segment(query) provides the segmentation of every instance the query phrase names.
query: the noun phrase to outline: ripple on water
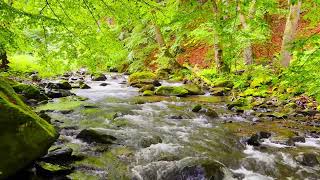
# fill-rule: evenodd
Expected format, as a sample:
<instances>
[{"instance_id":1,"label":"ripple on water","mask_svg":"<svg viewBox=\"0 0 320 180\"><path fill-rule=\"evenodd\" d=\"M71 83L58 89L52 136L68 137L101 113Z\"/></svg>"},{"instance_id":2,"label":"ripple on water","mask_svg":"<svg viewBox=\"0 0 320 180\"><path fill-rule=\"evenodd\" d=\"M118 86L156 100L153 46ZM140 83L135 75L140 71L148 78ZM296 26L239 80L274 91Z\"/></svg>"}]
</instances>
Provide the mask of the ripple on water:
<instances>
[{"instance_id":1,"label":"ripple on water","mask_svg":"<svg viewBox=\"0 0 320 180\"><path fill-rule=\"evenodd\" d=\"M232 170L233 173L242 174L245 176L243 180L273 180L274 178L267 176L262 175L258 173L256 173L252 171L248 170L243 167L240 168L235 170Z\"/></svg>"}]
</instances>

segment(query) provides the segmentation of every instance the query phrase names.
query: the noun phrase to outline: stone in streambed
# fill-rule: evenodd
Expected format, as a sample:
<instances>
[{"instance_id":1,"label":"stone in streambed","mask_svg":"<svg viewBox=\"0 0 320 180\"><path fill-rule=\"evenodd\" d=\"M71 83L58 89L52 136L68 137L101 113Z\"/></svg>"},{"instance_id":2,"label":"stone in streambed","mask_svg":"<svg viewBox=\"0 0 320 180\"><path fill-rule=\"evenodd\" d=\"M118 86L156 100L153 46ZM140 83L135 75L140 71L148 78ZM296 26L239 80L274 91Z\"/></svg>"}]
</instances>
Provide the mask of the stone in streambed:
<instances>
[{"instance_id":1,"label":"stone in streambed","mask_svg":"<svg viewBox=\"0 0 320 180\"><path fill-rule=\"evenodd\" d=\"M79 85L80 89L91 89L91 87L85 83L81 81L80 80Z\"/></svg>"},{"instance_id":2,"label":"stone in streambed","mask_svg":"<svg viewBox=\"0 0 320 180\"><path fill-rule=\"evenodd\" d=\"M150 90L147 90L143 92L142 96L153 96L154 94L154 92Z\"/></svg>"},{"instance_id":3,"label":"stone in streambed","mask_svg":"<svg viewBox=\"0 0 320 180\"><path fill-rule=\"evenodd\" d=\"M215 87L210 89L210 94L214 96L223 96L227 95L230 90L231 90L230 88L220 87Z\"/></svg>"},{"instance_id":4,"label":"stone in streambed","mask_svg":"<svg viewBox=\"0 0 320 180\"><path fill-rule=\"evenodd\" d=\"M45 177L60 176L64 176L69 174L72 173L72 172L74 168L72 167L65 166L59 165L43 162L39 162L35 164L36 171L38 175L45 176Z\"/></svg>"},{"instance_id":5,"label":"stone in streambed","mask_svg":"<svg viewBox=\"0 0 320 180\"><path fill-rule=\"evenodd\" d=\"M1 139L0 148L0 179L4 179L9 176L24 168L35 160L44 155L53 142L57 139L58 135L54 127L34 113L30 108L23 103L6 80L0 78L0 128L0 135Z\"/></svg>"},{"instance_id":6,"label":"stone in streambed","mask_svg":"<svg viewBox=\"0 0 320 180\"><path fill-rule=\"evenodd\" d=\"M107 83L102 83L98 86L106 86L110 84Z\"/></svg>"},{"instance_id":7,"label":"stone in streambed","mask_svg":"<svg viewBox=\"0 0 320 180\"><path fill-rule=\"evenodd\" d=\"M41 90L37 87L36 86L27 84L20 83L13 86L12 87L16 93L20 94L27 99L34 99L38 101L48 100L48 97L40 91Z\"/></svg>"},{"instance_id":8,"label":"stone in streambed","mask_svg":"<svg viewBox=\"0 0 320 180\"><path fill-rule=\"evenodd\" d=\"M208 108L205 113L205 115L211 118L215 118L219 117L217 112L214 110L210 108Z\"/></svg>"},{"instance_id":9,"label":"stone in streambed","mask_svg":"<svg viewBox=\"0 0 320 180\"><path fill-rule=\"evenodd\" d=\"M300 142L305 143L306 141L304 137L300 136L293 136L295 137L290 137L287 142L287 145L292 146L294 146L296 142Z\"/></svg>"},{"instance_id":10,"label":"stone in streambed","mask_svg":"<svg viewBox=\"0 0 320 180\"><path fill-rule=\"evenodd\" d=\"M201 95L205 94L202 89L198 86L194 84L188 84L181 86L189 92L188 94L191 95Z\"/></svg>"},{"instance_id":11,"label":"stone in streambed","mask_svg":"<svg viewBox=\"0 0 320 180\"><path fill-rule=\"evenodd\" d=\"M188 95L189 91L182 87L178 86L161 86L157 88L155 92L156 95L165 96L184 96Z\"/></svg>"},{"instance_id":12,"label":"stone in streambed","mask_svg":"<svg viewBox=\"0 0 320 180\"><path fill-rule=\"evenodd\" d=\"M46 95L51 98L58 98L70 96L75 95L68 90L58 89L52 90L54 89L47 89L46 91Z\"/></svg>"},{"instance_id":13,"label":"stone in streambed","mask_svg":"<svg viewBox=\"0 0 320 180\"><path fill-rule=\"evenodd\" d=\"M270 137L271 137L271 133L263 131L260 132L255 134L254 134L247 140L247 144L249 145L256 146L260 146L261 144L261 139L266 139Z\"/></svg>"},{"instance_id":14,"label":"stone in streambed","mask_svg":"<svg viewBox=\"0 0 320 180\"><path fill-rule=\"evenodd\" d=\"M320 164L318 159L317 158L317 154L313 153L305 153L301 155L300 155L297 157L296 158L297 161L301 164L305 166L308 166L313 167Z\"/></svg>"},{"instance_id":15,"label":"stone in streambed","mask_svg":"<svg viewBox=\"0 0 320 180\"><path fill-rule=\"evenodd\" d=\"M154 136L152 137L145 137L141 138L140 142L139 143L140 146L144 148L150 147L153 143L154 144L162 143L162 139L158 136Z\"/></svg>"},{"instance_id":16,"label":"stone in streambed","mask_svg":"<svg viewBox=\"0 0 320 180\"><path fill-rule=\"evenodd\" d=\"M199 104L196 105L192 107L192 112L199 112L202 108L203 107Z\"/></svg>"},{"instance_id":17,"label":"stone in streambed","mask_svg":"<svg viewBox=\"0 0 320 180\"><path fill-rule=\"evenodd\" d=\"M91 76L91 80L94 81L103 81L107 80L107 78L104 74L100 73L101 74L92 74Z\"/></svg>"},{"instance_id":18,"label":"stone in streambed","mask_svg":"<svg viewBox=\"0 0 320 180\"><path fill-rule=\"evenodd\" d=\"M41 160L46 162L53 163L57 163L62 162L62 163L70 161L72 157L72 154L73 150L71 148L67 147L58 147L50 151L49 152L48 154L41 158Z\"/></svg>"},{"instance_id":19,"label":"stone in streambed","mask_svg":"<svg viewBox=\"0 0 320 180\"><path fill-rule=\"evenodd\" d=\"M150 84L146 85L145 85L139 89L139 92L143 92L148 90L152 91L156 90L155 89L154 85Z\"/></svg>"},{"instance_id":20,"label":"stone in streambed","mask_svg":"<svg viewBox=\"0 0 320 180\"><path fill-rule=\"evenodd\" d=\"M76 137L78 139L80 139L84 141L85 142L90 143L97 142L95 143L109 144L113 144L117 139L117 138L102 129L96 128L89 128L81 131Z\"/></svg>"}]
</instances>

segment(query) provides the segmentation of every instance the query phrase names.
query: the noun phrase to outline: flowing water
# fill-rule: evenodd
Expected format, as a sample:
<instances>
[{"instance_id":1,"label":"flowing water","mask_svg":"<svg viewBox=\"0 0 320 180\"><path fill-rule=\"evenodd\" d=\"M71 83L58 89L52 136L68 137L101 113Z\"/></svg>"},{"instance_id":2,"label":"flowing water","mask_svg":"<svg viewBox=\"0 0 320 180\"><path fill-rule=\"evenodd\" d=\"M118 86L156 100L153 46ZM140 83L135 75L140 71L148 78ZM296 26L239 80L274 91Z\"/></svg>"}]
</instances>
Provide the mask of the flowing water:
<instances>
[{"instance_id":1,"label":"flowing water","mask_svg":"<svg viewBox=\"0 0 320 180\"><path fill-rule=\"evenodd\" d=\"M302 152L313 152L320 153L320 139L309 138L306 143L297 143L297 146L291 147L285 145L274 143L267 139L263 143L263 148L258 149L245 144L243 140L234 135L223 126L225 122L251 121L255 119L249 115L241 116L236 115L226 109L225 103L226 99L208 96L196 96L183 98L173 97L140 97L137 89L126 85L126 76L111 75L118 77L114 78L109 77L105 82L110 84L104 87L98 85L102 82L87 82L93 88L85 90L75 90L74 93L79 96L88 98L84 105L76 106L68 114L57 111L49 113L53 120L60 128L61 136L55 145L63 145L71 147L74 151L74 155L83 156L83 160L74 163L75 172L68 176L72 179L144 179L148 180L159 179L178 179L201 180L206 179L206 174L215 174L215 179L246 179L250 180L279 179L320 179L320 166L311 167L303 166L294 158ZM76 135L84 128L94 128L98 131L109 134L117 138L114 143L108 145L95 143L89 144L77 139ZM210 118L201 113L195 113L190 110L196 103L202 103L214 108L219 113L219 118ZM168 85L180 85L166 82L162 82ZM58 100L50 103L55 104ZM218 173L216 169L221 169ZM223 176L218 175L222 172Z\"/></svg>"}]
</instances>

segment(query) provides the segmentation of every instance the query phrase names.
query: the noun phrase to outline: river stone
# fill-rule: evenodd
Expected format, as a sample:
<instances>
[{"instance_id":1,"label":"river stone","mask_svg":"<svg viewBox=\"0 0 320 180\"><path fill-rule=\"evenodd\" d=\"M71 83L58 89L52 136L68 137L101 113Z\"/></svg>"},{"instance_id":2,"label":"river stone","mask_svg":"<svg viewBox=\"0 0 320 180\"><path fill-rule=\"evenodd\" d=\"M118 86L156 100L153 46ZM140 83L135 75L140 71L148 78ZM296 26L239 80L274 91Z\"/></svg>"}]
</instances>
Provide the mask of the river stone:
<instances>
[{"instance_id":1,"label":"river stone","mask_svg":"<svg viewBox=\"0 0 320 180\"><path fill-rule=\"evenodd\" d=\"M302 155L301 155L297 157L296 156L297 161L299 161L302 165L307 166L308 166L312 167L320 164L317 158L317 154L313 153L306 153Z\"/></svg>"},{"instance_id":2,"label":"river stone","mask_svg":"<svg viewBox=\"0 0 320 180\"><path fill-rule=\"evenodd\" d=\"M196 105L192 107L192 112L199 112L202 108L203 107L199 104Z\"/></svg>"},{"instance_id":3,"label":"river stone","mask_svg":"<svg viewBox=\"0 0 320 180\"><path fill-rule=\"evenodd\" d=\"M211 118L215 118L219 117L217 112L211 108L208 108L205 113L205 115Z\"/></svg>"},{"instance_id":4,"label":"river stone","mask_svg":"<svg viewBox=\"0 0 320 180\"><path fill-rule=\"evenodd\" d=\"M139 144L142 148L146 148L152 146L150 145L155 144L162 143L162 139L158 136L150 136L146 137L142 137L140 140Z\"/></svg>"},{"instance_id":5,"label":"river stone","mask_svg":"<svg viewBox=\"0 0 320 180\"><path fill-rule=\"evenodd\" d=\"M70 160L71 160L73 150L71 148L67 147L56 147L56 148L51 150L48 154L41 158L42 161L53 163L58 162L66 162Z\"/></svg>"},{"instance_id":6,"label":"river stone","mask_svg":"<svg viewBox=\"0 0 320 180\"><path fill-rule=\"evenodd\" d=\"M178 86L161 86L157 88L155 92L156 95L165 96L184 96L188 95L189 91L182 87Z\"/></svg>"},{"instance_id":7,"label":"river stone","mask_svg":"<svg viewBox=\"0 0 320 180\"><path fill-rule=\"evenodd\" d=\"M98 86L106 86L110 84L107 83L102 83Z\"/></svg>"},{"instance_id":8,"label":"river stone","mask_svg":"<svg viewBox=\"0 0 320 180\"><path fill-rule=\"evenodd\" d=\"M91 75L91 80L94 81L103 81L107 80L107 78L104 74L100 73L102 74L95 74Z\"/></svg>"},{"instance_id":9,"label":"river stone","mask_svg":"<svg viewBox=\"0 0 320 180\"><path fill-rule=\"evenodd\" d=\"M56 84L58 88L55 89L58 89L71 90L72 88L71 84L67 81L62 81L58 83L56 83Z\"/></svg>"},{"instance_id":10,"label":"river stone","mask_svg":"<svg viewBox=\"0 0 320 180\"><path fill-rule=\"evenodd\" d=\"M39 162L35 164L36 171L38 175L45 176L45 177L60 176L64 176L69 174L72 173L72 172L74 168L66 166L59 165L43 162Z\"/></svg>"},{"instance_id":11,"label":"river stone","mask_svg":"<svg viewBox=\"0 0 320 180\"><path fill-rule=\"evenodd\" d=\"M85 83L81 81L80 80L79 85L80 89L91 89L91 87Z\"/></svg>"},{"instance_id":12,"label":"river stone","mask_svg":"<svg viewBox=\"0 0 320 180\"><path fill-rule=\"evenodd\" d=\"M230 88L220 87L213 87L215 88L211 88L210 91L211 93L210 94L214 96L223 96L227 95L230 90L231 90Z\"/></svg>"},{"instance_id":13,"label":"river stone","mask_svg":"<svg viewBox=\"0 0 320 180\"><path fill-rule=\"evenodd\" d=\"M300 136L293 136L295 137L290 137L287 142L287 145L292 146L294 146L296 142L300 142L305 143L306 141L304 137Z\"/></svg>"},{"instance_id":14,"label":"river stone","mask_svg":"<svg viewBox=\"0 0 320 180\"><path fill-rule=\"evenodd\" d=\"M76 137L78 139L80 139L84 141L84 142L91 143L95 142L97 143L108 144L112 144L118 139L112 135L107 132L109 131L104 131L103 129L95 128L89 128L81 131Z\"/></svg>"},{"instance_id":15,"label":"river stone","mask_svg":"<svg viewBox=\"0 0 320 180\"><path fill-rule=\"evenodd\" d=\"M159 80L153 80L152 84L156 87L157 87L161 86L161 82L160 84Z\"/></svg>"},{"instance_id":16,"label":"river stone","mask_svg":"<svg viewBox=\"0 0 320 180\"><path fill-rule=\"evenodd\" d=\"M58 89L52 90L54 89L47 89L46 92L45 92L48 97L53 98L58 98L70 96L75 95L68 90Z\"/></svg>"},{"instance_id":17,"label":"river stone","mask_svg":"<svg viewBox=\"0 0 320 180\"><path fill-rule=\"evenodd\" d=\"M197 85L193 84L188 84L181 86L186 89L189 93L187 94L192 95L201 95L205 94L201 88Z\"/></svg>"},{"instance_id":18,"label":"river stone","mask_svg":"<svg viewBox=\"0 0 320 180\"><path fill-rule=\"evenodd\" d=\"M13 86L12 87L15 91L16 93L20 94L27 99L34 99L38 101L48 100L48 97L40 91L41 90L37 87L36 86L27 84L20 83Z\"/></svg>"},{"instance_id":19,"label":"river stone","mask_svg":"<svg viewBox=\"0 0 320 180\"><path fill-rule=\"evenodd\" d=\"M254 134L247 140L247 144L249 145L256 146L260 146L261 145L260 140L260 136L258 134Z\"/></svg>"},{"instance_id":20,"label":"river stone","mask_svg":"<svg viewBox=\"0 0 320 180\"><path fill-rule=\"evenodd\" d=\"M147 90L143 92L142 96L153 96L154 94L154 92L150 90Z\"/></svg>"},{"instance_id":21,"label":"river stone","mask_svg":"<svg viewBox=\"0 0 320 180\"><path fill-rule=\"evenodd\" d=\"M11 175L25 167L35 160L47 153L47 150L56 139L59 136L54 127L34 113L30 108L23 103L6 80L0 78L0 128L0 135L1 139L0 148L0 179L3 179Z\"/></svg>"},{"instance_id":22,"label":"river stone","mask_svg":"<svg viewBox=\"0 0 320 180\"><path fill-rule=\"evenodd\" d=\"M156 90L155 89L154 85L150 84L146 85L145 85L139 89L139 92L143 92L148 90L152 91Z\"/></svg>"},{"instance_id":23,"label":"river stone","mask_svg":"<svg viewBox=\"0 0 320 180\"><path fill-rule=\"evenodd\" d=\"M164 161L152 162L146 165L142 166L143 165L135 166L132 171L133 173L133 180L155 179L160 180L168 180L201 179L209 179L216 180L229 179L233 179L231 173L224 165L217 161L201 160L194 158L185 158L178 161Z\"/></svg>"}]
</instances>

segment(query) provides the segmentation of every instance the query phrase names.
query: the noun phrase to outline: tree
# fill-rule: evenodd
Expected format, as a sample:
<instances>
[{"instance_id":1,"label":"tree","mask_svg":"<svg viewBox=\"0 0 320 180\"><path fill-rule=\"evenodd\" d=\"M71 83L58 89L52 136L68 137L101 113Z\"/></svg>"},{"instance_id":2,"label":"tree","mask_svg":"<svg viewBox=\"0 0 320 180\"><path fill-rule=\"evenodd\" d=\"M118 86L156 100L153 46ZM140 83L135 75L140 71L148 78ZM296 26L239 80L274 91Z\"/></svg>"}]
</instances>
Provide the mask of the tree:
<instances>
[{"instance_id":1,"label":"tree","mask_svg":"<svg viewBox=\"0 0 320 180\"><path fill-rule=\"evenodd\" d=\"M290 49L292 44L295 39L296 32L298 27L298 23L299 21L301 8L302 2L301 0L291 0L289 1L290 5L290 10L288 15L282 41L281 52L280 57L280 61L283 67L288 67L292 58L291 55Z\"/></svg>"}]
</instances>

